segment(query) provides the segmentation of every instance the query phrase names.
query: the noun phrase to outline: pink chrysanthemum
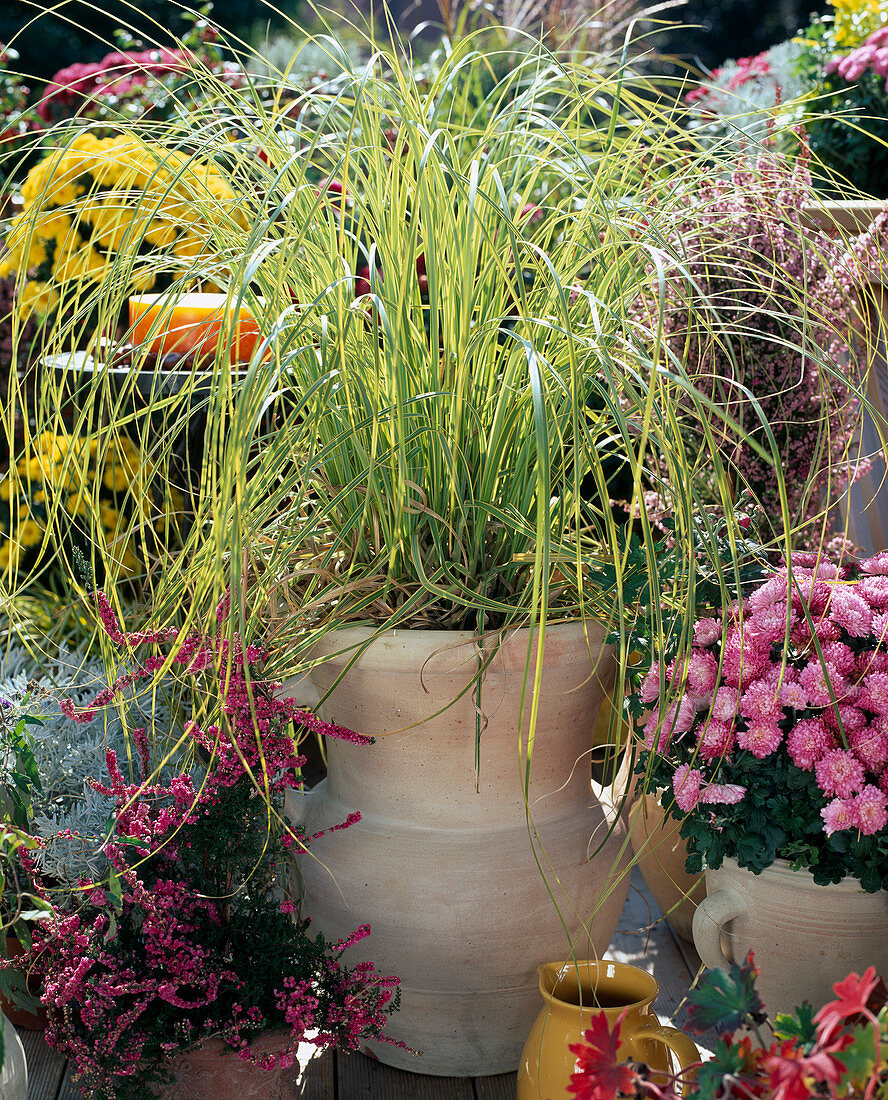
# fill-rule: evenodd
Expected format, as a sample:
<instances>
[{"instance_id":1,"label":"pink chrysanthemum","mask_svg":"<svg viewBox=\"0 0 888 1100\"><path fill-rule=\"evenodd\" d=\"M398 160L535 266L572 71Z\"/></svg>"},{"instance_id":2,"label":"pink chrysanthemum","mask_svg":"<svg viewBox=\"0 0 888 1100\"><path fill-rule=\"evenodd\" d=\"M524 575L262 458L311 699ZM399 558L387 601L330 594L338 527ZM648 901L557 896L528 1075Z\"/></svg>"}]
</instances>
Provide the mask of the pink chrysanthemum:
<instances>
[{"instance_id":1,"label":"pink chrysanthemum","mask_svg":"<svg viewBox=\"0 0 888 1100\"><path fill-rule=\"evenodd\" d=\"M793 608L799 613L800 619L810 617L815 620L823 614L827 607L833 588L825 582L811 577L801 577L794 571L790 589Z\"/></svg>"},{"instance_id":2,"label":"pink chrysanthemum","mask_svg":"<svg viewBox=\"0 0 888 1100\"><path fill-rule=\"evenodd\" d=\"M873 608L884 610L888 607L888 576L881 575L877 576L868 576L861 578L857 585L857 590L869 604Z\"/></svg>"},{"instance_id":3,"label":"pink chrysanthemum","mask_svg":"<svg viewBox=\"0 0 888 1100\"><path fill-rule=\"evenodd\" d=\"M848 686L843 677L832 667L828 663L825 670L815 654L805 668L800 671L800 681L806 692L810 706L825 707L831 705L834 696L837 699L846 693Z\"/></svg>"},{"instance_id":4,"label":"pink chrysanthemum","mask_svg":"<svg viewBox=\"0 0 888 1100\"><path fill-rule=\"evenodd\" d=\"M683 764L676 768L673 778L673 789L676 803L683 812L690 812L699 802L701 784L703 777L701 772L697 769L691 769L689 765Z\"/></svg>"},{"instance_id":5,"label":"pink chrysanthemum","mask_svg":"<svg viewBox=\"0 0 888 1100\"><path fill-rule=\"evenodd\" d=\"M704 760L711 761L727 755L732 751L736 742L734 723L718 721L710 721L701 728L698 739L698 747L700 755Z\"/></svg>"},{"instance_id":6,"label":"pink chrysanthemum","mask_svg":"<svg viewBox=\"0 0 888 1100\"><path fill-rule=\"evenodd\" d=\"M748 729L737 731L737 745L753 753L757 758L762 759L772 754L779 747L783 740L783 735L776 722L769 722L764 719L749 723Z\"/></svg>"},{"instance_id":7,"label":"pink chrysanthemum","mask_svg":"<svg viewBox=\"0 0 888 1100\"><path fill-rule=\"evenodd\" d=\"M740 700L740 713L751 722L763 720L775 723L783 717L782 710L776 685L768 682L759 680L751 684L744 692Z\"/></svg>"},{"instance_id":8,"label":"pink chrysanthemum","mask_svg":"<svg viewBox=\"0 0 888 1100\"><path fill-rule=\"evenodd\" d=\"M659 662L655 662L645 676L640 687L640 696L642 703L648 706L660 698L661 682L660 666Z\"/></svg>"},{"instance_id":9,"label":"pink chrysanthemum","mask_svg":"<svg viewBox=\"0 0 888 1100\"><path fill-rule=\"evenodd\" d=\"M702 618L696 622L694 629L694 644L698 646L708 646L713 644L721 638L722 632L722 624L720 620L715 618Z\"/></svg>"},{"instance_id":10,"label":"pink chrysanthemum","mask_svg":"<svg viewBox=\"0 0 888 1100\"><path fill-rule=\"evenodd\" d=\"M710 651L694 648L688 660L687 673L687 690L689 694L700 697L710 695L716 686L718 678L718 663L716 657Z\"/></svg>"},{"instance_id":11,"label":"pink chrysanthemum","mask_svg":"<svg viewBox=\"0 0 888 1100\"><path fill-rule=\"evenodd\" d=\"M828 837L836 832L856 828L854 807L852 799L836 798L821 810L821 816L824 822L824 831Z\"/></svg>"},{"instance_id":12,"label":"pink chrysanthemum","mask_svg":"<svg viewBox=\"0 0 888 1100\"><path fill-rule=\"evenodd\" d=\"M684 695L679 701L672 702L666 709L660 720L660 711L654 711L648 719L644 728L644 746L653 751L665 752L673 738L688 731L696 715L696 708L693 700ZM659 736L657 730L658 724L660 727Z\"/></svg>"},{"instance_id":13,"label":"pink chrysanthemum","mask_svg":"<svg viewBox=\"0 0 888 1100\"><path fill-rule=\"evenodd\" d=\"M880 672L888 672L888 652L874 652L870 650L865 650L858 654L855 661L856 672L859 677L864 677L871 673ZM884 617L888 620L888 616Z\"/></svg>"},{"instance_id":14,"label":"pink chrysanthemum","mask_svg":"<svg viewBox=\"0 0 888 1100\"><path fill-rule=\"evenodd\" d=\"M710 783L701 789L700 802L709 805L733 805L739 803L745 795L747 788L736 784L720 784Z\"/></svg>"},{"instance_id":15,"label":"pink chrysanthemum","mask_svg":"<svg viewBox=\"0 0 888 1100\"><path fill-rule=\"evenodd\" d=\"M877 774L888 764L888 735L877 723L851 732L849 736L849 741L851 749L867 770Z\"/></svg>"},{"instance_id":16,"label":"pink chrysanthemum","mask_svg":"<svg viewBox=\"0 0 888 1100\"><path fill-rule=\"evenodd\" d=\"M770 646L774 644L782 644L787 632L786 608L774 605L763 609L753 614L746 620L744 627L747 637L753 639L759 644ZM795 625L799 616L795 611L791 611L789 622L790 629Z\"/></svg>"},{"instance_id":17,"label":"pink chrysanthemum","mask_svg":"<svg viewBox=\"0 0 888 1100\"><path fill-rule=\"evenodd\" d=\"M874 575L888 575L888 551L881 551L872 557L865 559L860 562L860 568L863 573Z\"/></svg>"},{"instance_id":18,"label":"pink chrysanthemum","mask_svg":"<svg viewBox=\"0 0 888 1100\"><path fill-rule=\"evenodd\" d=\"M796 673L795 669L786 671L787 675L780 687L779 699L782 707L800 710L807 708L808 704L807 694L797 675L791 679L788 674L790 671Z\"/></svg>"},{"instance_id":19,"label":"pink chrysanthemum","mask_svg":"<svg viewBox=\"0 0 888 1100\"><path fill-rule=\"evenodd\" d=\"M860 790L865 780L865 768L852 752L844 749L832 749L815 763L815 774L818 785L825 795L846 798Z\"/></svg>"},{"instance_id":20,"label":"pink chrysanthemum","mask_svg":"<svg viewBox=\"0 0 888 1100\"><path fill-rule=\"evenodd\" d=\"M737 716L739 704L739 695L735 688L728 687L718 687L713 700L710 713L715 720L726 723L731 723Z\"/></svg>"},{"instance_id":21,"label":"pink chrysanthemum","mask_svg":"<svg viewBox=\"0 0 888 1100\"><path fill-rule=\"evenodd\" d=\"M871 672L862 679L860 692L857 701L859 706L873 713L881 715L888 715L888 672Z\"/></svg>"},{"instance_id":22,"label":"pink chrysanthemum","mask_svg":"<svg viewBox=\"0 0 888 1100\"><path fill-rule=\"evenodd\" d=\"M855 827L864 835L873 835L883 830L888 822L888 795L874 785L868 784L854 797L852 809Z\"/></svg>"},{"instance_id":23,"label":"pink chrysanthemum","mask_svg":"<svg viewBox=\"0 0 888 1100\"><path fill-rule=\"evenodd\" d=\"M824 660L830 668L834 668L842 677L850 677L856 670L856 663L855 654L847 644L839 641L833 641L822 645L821 650Z\"/></svg>"},{"instance_id":24,"label":"pink chrysanthemum","mask_svg":"<svg viewBox=\"0 0 888 1100\"><path fill-rule=\"evenodd\" d=\"M847 586L838 585L833 588L830 603L830 615L834 622L838 623L846 633L853 637L865 637L870 631L873 615L872 611L868 603Z\"/></svg>"},{"instance_id":25,"label":"pink chrysanthemum","mask_svg":"<svg viewBox=\"0 0 888 1100\"><path fill-rule=\"evenodd\" d=\"M785 607L787 591L785 576L781 575L776 575L771 577L758 587L748 598L748 606L751 611L756 612L781 604Z\"/></svg>"},{"instance_id":26,"label":"pink chrysanthemum","mask_svg":"<svg viewBox=\"0 0 888 1100\"><path fill-rule=\"evenodd\" d=\"M736 688L740 688L759 678L770 662L770 645L766 643L762 645L756 644L754 639L741 640L740 631L734 631L725 644L722 656L722 679L726 685Z\"/></svg>"},{"instance_id":27,"label":"pink chrysanthemum","mask_svg":"<svg viewBox=\"0 0 888 1100\"><path fill-rule=\"evenodd\" d=\"M878 643L883 643L888 642L888 613L881 612L874 614L871 626L871 633ZM873 656L879 656L885 658L888 662L888 654L882 653Z\"/></svg>"},{"instance_id":28,"label":"pink chrysanthemum","mask_svg":"<svg viewBox=\"0 0 888 1100\"><path fill-rule=\"evenodd\" d=\"M804 770L811 770L820 759L835 746L835 738L831 732L819 718L812 718L798 721L789 732L786 739L787 749L795 765Z\"/></svg>"}]
</instances>

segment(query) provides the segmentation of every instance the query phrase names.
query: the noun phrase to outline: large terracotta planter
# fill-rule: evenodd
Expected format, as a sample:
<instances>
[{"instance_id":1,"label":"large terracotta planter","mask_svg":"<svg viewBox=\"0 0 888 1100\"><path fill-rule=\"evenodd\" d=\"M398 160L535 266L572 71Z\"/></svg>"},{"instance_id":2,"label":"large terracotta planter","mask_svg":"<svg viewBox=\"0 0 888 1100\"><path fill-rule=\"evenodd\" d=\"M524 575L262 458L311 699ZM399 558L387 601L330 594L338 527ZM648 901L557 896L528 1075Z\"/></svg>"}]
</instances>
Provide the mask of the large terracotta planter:
<instances>
[{"instance_id":1,"label":"large terracotta planter","mask_svg":"<svg viewBox=\"0 0 888 1100\"><path fill-rule=\"evenodd\" d=\"M686 872L687 843L680 835L681 822L674 819L668 820L656 794L646 794L635 800L629 813L630 834L632 849L643 877L657 905L676 934L688 942L693 939L692 929L694 914L699 903L705 896L705 884L703 875L691 875Z\"/></svg>"},{"instance_id":2,"label":"large terracotta planter","mask_svg":"<svg viewBox=\"0 0 888 1100\"><path fill-rule=\"evenodd\" d=\"M788 863L780 860L757 876L727 858L719 870L706 870L707 898L699 905L693 922L694 943L705 966L725 968L731 961L742 961L752 948L760 975L756 986L771 1018L777 1012L790 1012L806 998L816 1007L832 999L832 986L853 970L860 974L871 964L883 975L888 975L888 892L865 893L856 880L850 877L835 885L817 886L808 871L793 871Z\"/></svg>"},{"instance_id":3,"label":"large terracotta planter","mask_svg":"<svg viewBox=\"0 0 888 1100\"><path fill-rule=\"evenodd\" d=\"M594 795L588 758L597 711L614 678L613 655L601 645L604 629L591 622L547 628L527 808L522 787L531 689L528 685L522 724L520 711L529 636L526 630L483 642L468 632L392 631L374 640L347 672L348 659L374 636L371 628L356 627L327 636L311 676L322 695L331 692L320 710L324 718L380 739L368 748L337 741L328 744L328 777L303 799L293 795L288 808L311 835L360 810L361 823L323 838L295 861L302 883L302 909L334 941L367 921L372 935L358 949L382 971L402 979L402 1009L391 1018L389 1035L423 1053L420 1058L393 1046L374 1044L368 1053L389 1064L417 1072L445 1076L494 1074L514 1070L538 1007L536 967L548 958L595 957L606 951L627 895L625 826L603 790ZM476 777L476 718L482 728ZM475 686L480 662L488 662L478 691Z\"/></svg>"}]
</instances>

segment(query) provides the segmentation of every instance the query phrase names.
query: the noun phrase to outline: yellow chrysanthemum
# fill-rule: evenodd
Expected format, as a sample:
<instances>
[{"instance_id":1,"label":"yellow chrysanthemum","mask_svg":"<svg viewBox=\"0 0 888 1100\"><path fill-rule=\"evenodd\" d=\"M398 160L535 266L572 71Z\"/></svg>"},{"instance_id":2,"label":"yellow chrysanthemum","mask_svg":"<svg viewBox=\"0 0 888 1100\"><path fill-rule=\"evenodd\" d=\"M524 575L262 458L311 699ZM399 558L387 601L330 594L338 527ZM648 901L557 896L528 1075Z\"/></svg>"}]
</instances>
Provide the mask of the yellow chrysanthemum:
<instances>
[{"instance_id":1,"label":"yellow chrysanthemum","mask_svg":"<svg viewBox=\"0 0 888 1100\"><path fill-rule=\"evenodd\" d=\"M112 532L116 532L118 528L120 520L120 514L118 510L112 506L103 502L100 506L100 518L103 527Z\"/></svg>"},{"instance_id":2,"label":"yellow chrysanthemum","mask_svg":"<svg viewBox=\"0 0 888 1100\"><path fill-rule=\"evenodd\" d=\"M74 493L69 496L65 503L66 511L73 516L85 516L87 511L86 500L81 493Z\"/></svg>"},{"instance_id":3,"label":"yellow chrysanthemum","mask_svg":"<svg viewBox=\"0 0 888 1100\"><path fill-rule=\"evenodd\" d=\"M43 529L37 522L32 519L27 519L19 525L17 533L18 540L23 547L31 547L36 545L42 540L43 534Z\"/></svg>"},{"instance_id":4,"label":"yellow chrysanthemum","mask_svg":"<svg viewBox=\"0 0 888 1100\"><path fill-rule=\"evenodd\" d=\"M48 283L31 281L24 285L19 296L18 308L21 319L25 320L35 313L44 316L52 312L56 307L59 301L59 292Z\"/></svg>"},{"instance_id":5,"label":"yellow chrysanthemum","mask_svg":"<svg viewBox=\"0 0 888 1100\"><path fill-rule=\"evenodd\" d=\"M13 495L13 485L10 479L7 477L0 481L0 499L7 500L11 500Z\"/></svg>"},{"instance_id":6,"label":"yellow chrysanthemum","mask_svg":"<svg viewBox=\"0 0 888 1100\"><path fill-rule=\"evenodd\" d=\"M116 492L126 490L135 479L137 474L137 460L125 455L118 454L111 456L104 469L103 478L103 485L110 490Z\"/></svg>"},{"instance_id":7,"label":"yellow chrysanthemum","mask_svg":"<svg viewBox=\"0 0 888 1100\"><path fill-rule=\"evenodd\" d=\"M130 544L128 545L119 560L121 573L126 576L133 576L139 572L141 564Z\"/></svg>"}]
</instances>

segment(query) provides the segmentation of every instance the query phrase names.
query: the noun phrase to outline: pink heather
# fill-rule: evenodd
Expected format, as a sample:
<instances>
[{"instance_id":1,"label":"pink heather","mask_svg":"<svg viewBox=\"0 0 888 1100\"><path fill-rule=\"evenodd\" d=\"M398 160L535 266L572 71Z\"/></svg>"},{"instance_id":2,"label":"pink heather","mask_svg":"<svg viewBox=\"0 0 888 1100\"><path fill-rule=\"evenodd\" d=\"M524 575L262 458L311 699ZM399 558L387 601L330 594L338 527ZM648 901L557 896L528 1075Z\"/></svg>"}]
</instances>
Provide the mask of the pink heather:
<instances>
[{"instance_id":1,"label":"pink heather","mask_svg":"<svg viewBox=\"0 0 888 1100\"><path fill-rule=\"evenodd\" d=\"M862 788L865 778L864 767L852 752L842 749L834 749L825 754L815 765L815 773L818 785L825 795L846 798Z\"/></svg>"}]
</instances>

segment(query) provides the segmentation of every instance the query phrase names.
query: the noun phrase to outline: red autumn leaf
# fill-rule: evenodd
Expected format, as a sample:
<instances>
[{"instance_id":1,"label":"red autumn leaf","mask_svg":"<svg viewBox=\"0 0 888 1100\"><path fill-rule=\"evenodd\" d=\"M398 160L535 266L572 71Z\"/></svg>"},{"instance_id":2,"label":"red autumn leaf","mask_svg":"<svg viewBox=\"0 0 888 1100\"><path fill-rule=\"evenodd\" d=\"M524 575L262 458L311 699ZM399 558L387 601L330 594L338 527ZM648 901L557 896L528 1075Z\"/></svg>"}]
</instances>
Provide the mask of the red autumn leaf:
<instances>
[{"instance_id":1,"label":"red autumn leaf","mask_svg":"<svg viewBox=\"0 0 888 1100\"><path fill-rule=\"evenodd\" d=\"M621 1014L611 1031L605 1014L601 1013L591 1018L591 1027L583 1032L585 1042L569 1045L569 1051L577 1056L576 1068L567 1091L579 1100L614 1100L619 1093L630 1093L634 1091L634 1074L631 1068L620 1060L618 1053L620 1030L625 1013Z\"/></svg>"},{"instance_id":2,"label":"red autumn leaf","mask_svg":"<svg viewBox=\"0 0 888 1100\"><path fill-rule=\"evenodd\" d=\"M823 1052L814 1052L806 1057L796 1045L795 1041L790 1039L766 1052L763 1058L763 1065L769 1076L770 1094L774 1100L805 1100L820 1093L816 1086L821 1083L833 1085L838 1083L845 1069L844 1065L830 1054Z\"/></svg>"},{"instance_id":3,"label":"red autumn leaf","mask_svg":"<svg viewBox=\"0 0 888 1100\"><path fill-rule=\"evenodd\" d=\"M837 1031L844 1022L859 1016L871 1020L872 1014L867 1003L880 980L874 967L867 968L862 977L855 972L850 973L846 978L834 984L833 988L838 999L824 1005L813 1020L818 1027L818 1035L824 1040Z\"/></svg>"}]
</instances>

